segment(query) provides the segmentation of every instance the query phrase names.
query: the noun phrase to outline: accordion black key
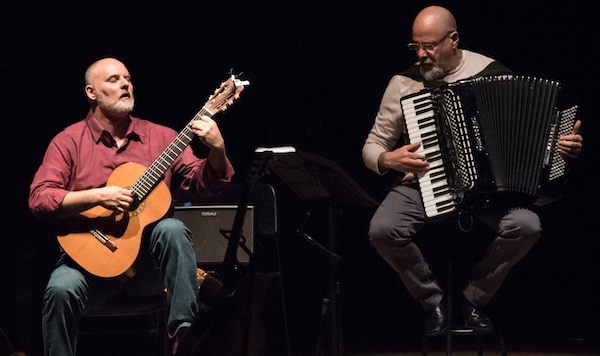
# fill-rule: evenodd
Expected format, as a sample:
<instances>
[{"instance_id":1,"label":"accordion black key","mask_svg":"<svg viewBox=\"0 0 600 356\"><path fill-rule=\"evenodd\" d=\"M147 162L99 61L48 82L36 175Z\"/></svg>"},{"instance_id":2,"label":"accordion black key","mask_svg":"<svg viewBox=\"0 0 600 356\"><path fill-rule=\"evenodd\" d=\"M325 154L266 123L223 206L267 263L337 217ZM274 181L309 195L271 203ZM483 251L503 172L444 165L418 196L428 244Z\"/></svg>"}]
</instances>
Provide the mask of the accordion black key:
<instances>
[{"instance_id":1,"label":"accordion black key","mask_svg":"<svg viewBox=\"0 0 600 356\"><path fill-rule=\"evenodd\" d=\"M558 190L566 169L565 159L558 153L556 145L559 136L571 132L577 117L577 105L561 110L557 109L559 82L545 79L517 76L495 76L471 79L449 84L430 90L425 90L403 97L401 103L410 142L422 142L421 146L417 152L425 155L430 164L431 170L418 178L427 217L432 218L445 216L458 210L462 202L509 192L531 197L534 203L540 205L558 199Z\"/></svg>"}]
</instances>

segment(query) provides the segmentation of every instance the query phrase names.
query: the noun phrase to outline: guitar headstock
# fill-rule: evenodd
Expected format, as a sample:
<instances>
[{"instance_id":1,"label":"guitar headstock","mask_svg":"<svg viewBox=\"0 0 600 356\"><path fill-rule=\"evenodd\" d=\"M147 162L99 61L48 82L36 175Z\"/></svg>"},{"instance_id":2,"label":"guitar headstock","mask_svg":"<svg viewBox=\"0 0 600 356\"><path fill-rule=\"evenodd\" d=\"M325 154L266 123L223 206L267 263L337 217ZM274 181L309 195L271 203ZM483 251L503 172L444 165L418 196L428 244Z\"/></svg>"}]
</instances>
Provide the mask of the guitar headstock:
<instances>
[{"instance_id":1,"label":"guitar headstock","mask_svg":"<svg viewBox=\"0 0 600 356\"><path fill-rule=\"evenodd\" d=\"M239 79L234 75L232 74L229 79L221 84L220 87L215 90L213 94L209 96L208 101L204 105L204 109L208 111L213 115L224 110L236 100L238 99L240 94L246 86L250 84L248 80L244 81Z\"/></svg>"}]
</instances>

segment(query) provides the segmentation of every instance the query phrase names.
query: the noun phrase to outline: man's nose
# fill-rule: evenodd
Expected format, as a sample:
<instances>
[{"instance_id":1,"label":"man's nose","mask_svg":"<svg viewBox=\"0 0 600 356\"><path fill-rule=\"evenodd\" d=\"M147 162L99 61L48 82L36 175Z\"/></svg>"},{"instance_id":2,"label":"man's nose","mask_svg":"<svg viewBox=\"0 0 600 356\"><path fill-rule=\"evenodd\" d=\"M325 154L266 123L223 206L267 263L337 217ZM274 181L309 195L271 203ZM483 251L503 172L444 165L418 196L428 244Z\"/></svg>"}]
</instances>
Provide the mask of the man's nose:
<instances>
[{"instance_id":1,"label":"man's nose","mask_svg":"<svg viewBox=\"0 0 600 356\"><path fill-rule=\"evenodd\" d=\"M418 47L420 48L417 51L417 55L419 59L424 59L428 58L428 52L424 49L422 47Z\"/></svg>"}]
</instances>

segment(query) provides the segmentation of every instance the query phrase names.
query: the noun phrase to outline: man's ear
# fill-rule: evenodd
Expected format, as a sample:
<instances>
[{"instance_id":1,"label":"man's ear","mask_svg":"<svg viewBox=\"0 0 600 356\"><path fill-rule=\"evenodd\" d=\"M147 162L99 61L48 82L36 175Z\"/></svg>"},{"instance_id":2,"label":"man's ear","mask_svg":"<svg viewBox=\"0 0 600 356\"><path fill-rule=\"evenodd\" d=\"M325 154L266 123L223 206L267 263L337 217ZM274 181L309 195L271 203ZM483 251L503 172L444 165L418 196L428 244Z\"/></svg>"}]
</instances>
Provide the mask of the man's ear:
<instances>
[{"instance_id":1,"label":"man's ear","mask_svg":"<svg viewBox=\"0 0 600 356\"><path fill-rule=\"evenodd\" d=\"M96 100L96 95L93 86L88 84L88 85L85 86L84 90L89 100L94 101Z\"/></svg>"},{"instance_id":2,"label":"man's ear","mask_svg":"<svg viewBox=\"0 0 600 356\"><path fill-rule=\"evenodd\" d=\"M454 31L450 36L451 40L452 40L454 45L457 46L459 42L460 36L458 31Z\"/></svg>"}]
</instances>

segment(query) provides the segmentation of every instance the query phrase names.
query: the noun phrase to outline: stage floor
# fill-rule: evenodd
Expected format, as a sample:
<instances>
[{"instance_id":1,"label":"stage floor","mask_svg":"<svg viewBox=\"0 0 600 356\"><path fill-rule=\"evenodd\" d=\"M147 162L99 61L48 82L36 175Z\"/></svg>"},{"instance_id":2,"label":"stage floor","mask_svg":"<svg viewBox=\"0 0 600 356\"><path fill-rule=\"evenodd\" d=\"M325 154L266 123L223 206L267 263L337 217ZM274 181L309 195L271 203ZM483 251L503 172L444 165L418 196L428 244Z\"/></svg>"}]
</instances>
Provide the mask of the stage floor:
<instances>
[{"instance_id":1,"label":"stage floor","mask_svg":"<svg viewBox=\"0 0 600 356\"><path fill-rule=\"evenodd\" d=\"M508 351L507 349L507 355L510 356L597 356L599 353L583 353L575 352L571 353L555 352L530 352ZM399 353L373 353L351 354L346 354L346 356L421 356L421 352L401 352ZM460 351L456 352L452 352L452 356L469 356L476 355L477 351L466 352L468 351ZM436 351L434 352L428 352L426 356L446 356L446 351ZM494 356L501 355L501 353L497 351L490 351L484 350L483 355L490 356Z\"/></svg>"}]
</instances>

